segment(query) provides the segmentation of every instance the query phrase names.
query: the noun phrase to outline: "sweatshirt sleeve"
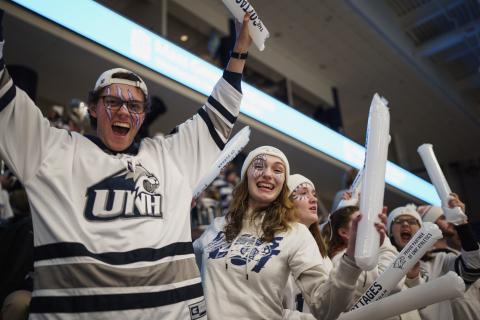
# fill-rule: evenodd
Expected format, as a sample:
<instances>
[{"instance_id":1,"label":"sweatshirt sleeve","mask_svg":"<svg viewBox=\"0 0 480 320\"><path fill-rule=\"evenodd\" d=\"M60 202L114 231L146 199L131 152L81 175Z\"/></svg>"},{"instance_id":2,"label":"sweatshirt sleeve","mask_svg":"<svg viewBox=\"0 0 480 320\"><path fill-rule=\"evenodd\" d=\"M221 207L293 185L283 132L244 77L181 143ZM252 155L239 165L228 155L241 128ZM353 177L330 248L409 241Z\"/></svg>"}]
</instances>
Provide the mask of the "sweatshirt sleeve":
<instances>
[{"instance_id":1,"label":"sweatshirt sleeve","mask_svg":"<svg viewBox=\"0 0 480 320\"><path fill-rule=\"evenodd\" d=\"M223 228L225 224L225 217L217 217L212 222L202 234L200 237L193 242L193 247L196 260L198 268L202 271L203 257L204 250L207 245L214 239ZM202 274L203 277L203 271Z\"/></svg>"},{"instance_id":2,"label":"sweatshirt sleeve","mask_svg":"<svg viewBox=\"0 0 480 320\"><path fill-rule=\"evenodd\" d=\"M224 76L219 80L205 103L192 118L181 124L174 129L171 134L166 137L166 146L180 170L188 180L191 188L193 189L202 177L207 174L208 170L223 149L231 133L234 124L238 116L242 96L239 83L242 75L230 72L225 72Z\"/></svg>"},{"instance_id":3,"label":"sweatshirt sleeve","mask_svg":"<svg viewBox=\"0 0 480 320\"><path fill-rule=\"evenodd\" d=\"M353 260L346 256L343 256L338 266L331 271L329 275L320 264L304 271L297 279L297 284L304 295L305 299L308 304L313 315L318 319L326 320L329 319L336 319L351 303L353 299L357 280L362 270L356 266Z\"/></svg>"},{"instance_id":4,"label":"sweatshirt sleeve","mask_svg":"<svg viewBox=\"0 0 480 320\"><path fill-rule=\"evenodd\" d=\"M355 265L353 260L344 255L337 267L331 270L326 264L321 256L317 245L313 237L305 226L301 225L298 229L299 236L294 240L297 246L292 246L291 252L292 252L289 263L292 274L308 305L313 315L318 319L334 319L347 308L353 298L357 280L362 270Z\"/></svg>"},{"instance_id":5,"label":"sweatshirt sleeve","mask_svg":"<svg viewBox=\"0 0 480 320\"><path fill-rule=\"evenodd\" d=\"M38 170L46 157L47 153L52 151L52 144L59 140L62 134L61 130L51 128L48 120L44 118L41 112L31 99L27 95L24 91L15 86L5 66L3 58L3 49L4 41L0 42L0 100L0 156L19 179L25 183L38 172Z\"/></svg>"}]
</instances>

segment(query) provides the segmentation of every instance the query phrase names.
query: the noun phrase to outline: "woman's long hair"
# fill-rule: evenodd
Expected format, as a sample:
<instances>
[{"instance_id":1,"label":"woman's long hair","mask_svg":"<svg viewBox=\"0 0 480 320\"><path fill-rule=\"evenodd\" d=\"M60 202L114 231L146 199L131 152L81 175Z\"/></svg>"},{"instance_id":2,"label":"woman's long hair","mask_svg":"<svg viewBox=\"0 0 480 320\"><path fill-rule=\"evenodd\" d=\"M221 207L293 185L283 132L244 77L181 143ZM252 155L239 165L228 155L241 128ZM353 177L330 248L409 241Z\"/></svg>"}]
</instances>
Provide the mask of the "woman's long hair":
<instances>
[{"instance_id":1,"label":"woman's long hair","mask_svg":"<svg viewBox=\"0 0 480 320\"><path fill-rule=\"evenodd\" d=\"M289 230L291 222L296 221L294 207L288 196L289 192L286 182L284 182L281 192L278 196L268 207L254 210L251 217L252 221L263 217L261 228L263 234L261 240L267 242L273 241L275 234L281 232ZM248 201L249 197L248 186L248 178L245 176L243 180L236 186L233 192L233 198L226 216L226 224L224 229L226 240L230 242L234 240L240 232L243 226L243 218L248 209Z\"/></svg>"},{"instance_id":2,"label":"woman's long hair","mask_svg":"<svg viewBox=\"0 0 480 320\"><path fill-rule=\"evenodd\" d=\"M322 235L319 225L316 222L311 225L310 224L309 230L311 233L316 242L319 249L321 255L325 258L328 254L328 250L327 245L323 236Z\"/></svg>"},{"instance_id":3,"label":"woman's long hair","mask_svg":"<svg viewBox=\"0 0 480 320\"><path fill-rule=\"evenodd\" d=\"M355 206L346 206L335 211L330 215L329 220L330 220L324 227L322 231L322 235L324 239L327 239L327 248L328 256L332 259L336 252L344 249L348 245L340 236L338 232L339 228L347 228L352 214L359 210L359 208Z\"/></svg>"}]
</instances>

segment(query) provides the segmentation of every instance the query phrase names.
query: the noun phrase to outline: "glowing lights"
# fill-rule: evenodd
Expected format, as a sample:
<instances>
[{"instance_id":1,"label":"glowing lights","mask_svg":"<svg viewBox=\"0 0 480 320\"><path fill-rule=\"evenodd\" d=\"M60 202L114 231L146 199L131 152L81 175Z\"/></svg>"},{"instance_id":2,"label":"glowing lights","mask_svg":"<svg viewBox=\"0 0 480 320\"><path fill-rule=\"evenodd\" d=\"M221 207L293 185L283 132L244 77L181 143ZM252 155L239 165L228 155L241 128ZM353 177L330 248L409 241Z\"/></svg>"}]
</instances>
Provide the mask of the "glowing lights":
<instances>
[{"instance_id":1,"label":"glowing lights","mask_svg":"<svg viewBox=\"0 0 480 320\"><path fill-rule=\"evenodd\" d=\"M128 58L205 95L209 95L216 82L222 74L221 70L161 37L91 0L66 1L62 0L12 0L12 1L60 25ZM331 157L356 168L363 166L365 148L354 142L251 86L245 83L241 85L244 93L241 109L242 113ZM388 161L386 169L386 182L397 189L434 205L440 205L440 200L433 185Z\"/></svg>"}]
</instances>

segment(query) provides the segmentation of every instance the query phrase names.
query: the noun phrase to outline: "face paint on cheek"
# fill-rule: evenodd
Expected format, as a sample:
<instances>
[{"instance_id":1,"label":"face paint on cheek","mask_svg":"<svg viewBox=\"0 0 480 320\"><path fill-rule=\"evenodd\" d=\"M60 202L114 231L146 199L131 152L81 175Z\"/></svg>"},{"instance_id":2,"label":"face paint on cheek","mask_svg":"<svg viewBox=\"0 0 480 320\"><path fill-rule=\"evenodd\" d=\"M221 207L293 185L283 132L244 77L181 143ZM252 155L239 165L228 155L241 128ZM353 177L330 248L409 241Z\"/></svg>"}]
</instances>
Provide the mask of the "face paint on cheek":
<instances>
[{"instance_id":1,"label":"face paint on cheek","mask_svg":"<svg viewBox=\"0 0 480 320\"><path fill-rule=\"evenodd\" d=\"M252 164L250 168L252 170L253 176L256 179L263 175L266 166L266 162L267 156L264 154L260 154L253 159Z\"/></svg>"},{"instance_id":2,"label":"face paint on cheek","mask_svg":"<svg viewBox=\"0 0 480 320\"><path fill-rule=\"evenodd\" d=\"M122 90L119 86L116 87L117 91L116 89L117 97L118 97L123 99Z\"/></svg>"},{"instance_id":3,"label":"face paint on cheek","mask_svg":"<svg viewBox=\"0 0 480 320\"><path fill-rule=\"evenodd\" d=\"M105 105L105 109L109 120L110 122L112 118L112 114L110 106ZM111 92L110 87L107 87L105 92L107 96L111 95Z\"/></svg>"},{"instance_id":4,"label":"face paint on cheek","mask_svg":"<svg viewBox=\"0 0 480 320\"><path fill-rule=\"evenodd\" d=\"M283 172L274 172L274 173L273 177L277 184L278 185L283 185L283 183L285 179L285 173Z\"/></svg>"},{"instance_id":5,"label":"face paint on cheek","mask_svg":"<svg viewBox=\"0 0 480 320\"><path fill-rule=\"evenodd\" d=\"M121 88L120 87L116 87L117 89L117 96L121 99L123 99L123 93ZM128 113L129 111L126 105L125 104L124 102L120 108L125 108Z\"/></svg>"},{"instance_id":6,"label":"face paint on cheek","mask_svg":"<svg viewBox=\"0 0 480 320\"><path fill-rule=\"evenodd\" d=\"M130 112L131 117L133 126L138 129L140 125L140 114L136 113L134 113ZM127 93L129 101L131 101L135 100L132 93L131 93L130 89L127 89Z\"/></svg>"}]
</instances>

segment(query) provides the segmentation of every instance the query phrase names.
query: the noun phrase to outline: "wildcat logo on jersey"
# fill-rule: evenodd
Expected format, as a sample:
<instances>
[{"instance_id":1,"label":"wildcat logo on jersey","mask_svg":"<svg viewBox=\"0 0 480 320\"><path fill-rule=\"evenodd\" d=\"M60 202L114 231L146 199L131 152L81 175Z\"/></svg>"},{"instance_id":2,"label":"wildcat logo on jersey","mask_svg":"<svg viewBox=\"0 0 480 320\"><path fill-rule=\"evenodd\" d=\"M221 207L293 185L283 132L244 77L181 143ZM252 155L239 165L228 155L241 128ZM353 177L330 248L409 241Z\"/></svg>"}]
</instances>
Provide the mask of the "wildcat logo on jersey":
<instances>
[{"instance_id":1,"label":"wildcat logo on jersey","mask_svg":"<svg viewBox=\"0 0 480 320\"><path fill-rule=\"evenodd\" d=\"M275 237L271 243L264 242L252 235L248 234L241 234L233 243L233 244L226 241L224 232L219 232L217 235L207 247L208 257L210 259L216 259L225 258L228 253L228 258L233 265L238 266L243 266L254 261L255 263L251 271L259 273L271 257L280 254L280 249L278 251L279 243L284 237Z\"/></svg>"},{"instance_id":2,"label":"wildcat logo on jersey","mask_svg":"<svg viewBox=\"0 0 480 320\"><path fill-rule=\"evenodd\" d=\"M115 174L92 186L87 189L87 201L84 213L86 218L90 220L111 220L119 218L136 218L143 217L162 218L162 195L156 192L159 186L159 180L153 175L140 165L136 165L134 171L123 170Z\"/></svg>"}]
</instances>

